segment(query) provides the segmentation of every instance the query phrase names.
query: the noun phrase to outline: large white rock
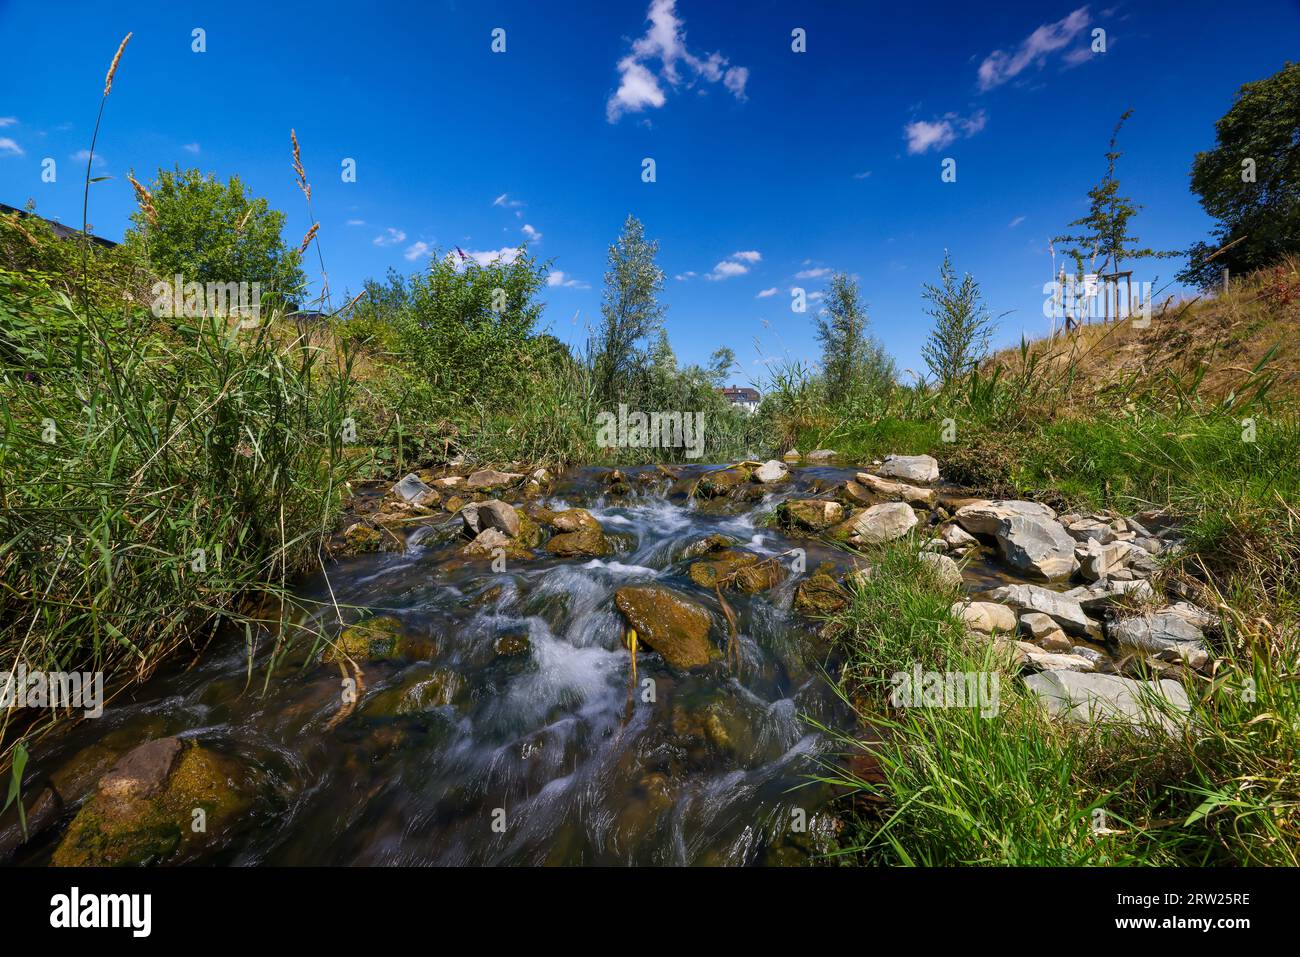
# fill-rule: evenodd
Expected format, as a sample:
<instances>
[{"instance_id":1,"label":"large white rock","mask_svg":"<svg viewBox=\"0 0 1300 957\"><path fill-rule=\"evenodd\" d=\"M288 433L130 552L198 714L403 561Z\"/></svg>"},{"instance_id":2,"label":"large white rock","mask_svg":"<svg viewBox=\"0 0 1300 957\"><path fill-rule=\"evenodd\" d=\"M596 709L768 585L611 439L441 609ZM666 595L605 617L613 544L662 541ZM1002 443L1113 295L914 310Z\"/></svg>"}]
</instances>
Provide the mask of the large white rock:
<instances>
[{"instance_id":1,"label":"large white rock","mask_svg":"<svg viewBox=\"0 0 1300 957\"><path fill-rule=\"evenodd\" d=\"M789 472L787 467L783 462L776 460L769 460L759 467L753 472L752 477L757 482L766 484L780 481L788 477Z\"/></svg>"},{"instance_id":2,"label":"large white rock","mask_svg":"<svg viewBox=\"0 0 1300 957\"><path fill-rule=\"evenodd\" d=\"M996 500L970 503L958 509L953 518L966 530L974 534L994 535L1004 521L1016 516L1046 520L1056 520L1056 514L1050 507L1035 502L1012 500Z\"/></svg>"},{"instance_id":3,"label":"large white rock","mask_svg":"<svg viewBox=\"0 0 1300 957\"><path fill-rule=\"evenodd\" d=\"M986 634L997 632L1008 634L1014 634L1017 628L1017 619L1015 611L1007 606L996 602L965 601L955 603L950 610L952 615L962 621L971 630Z\"/></svg>"},{"instance_id":4,"label":"large white rock","mask_svg":"<svg viewBox=\"0 0 1300 957\"><path fill-rule=\"evenodd\" d=\"M939 472L937 460L928 455L903 456L890 454L877 469L881 475L892 478L900 478L910 481L931 483L938 480Z\"/></svg>"},{"instance_id":5,"label":"large white rock","mask_svg":"<svg viewBox=\"0 0 1300 957\"><path fill-rule=\"evenodd\" d=\"M1178 682L1166 679L1158 682L1136 680L1108 674L1084 674L1066 671L1044 671L1024 678L1025 683L1049 712L1072 720L1089 723L1116 721L1160 728L1174 734L1191 708L1186 693Z\"/></svg>"},{"instance_id":6,"label":"large white rock","mask_svg":"<svg viewBox=\"0 0 1300 957\"><path fill-rule=\"evenodd\" d=\"M960 569L956 562L948 556L932 552L924 552L918 556L921 561L929 566L936 581L943 587L952 589L959 588L963 581Z\"/></svg>"},{"instance_id":7,"label":"large white rock","mask_svg":"<svg viewBox=\"0 0 1300 957\"><path fill-rule=\"evenodd\" d=\"M1111 541L1104 543L1099 539L1089 538L1075 547L1075 556L1078 561L1081 576L1091 582L1106 578L1126 566L1135 547L1124 541Z\"/></svg>"},{"instance_id":8,"label":"large white rock","mask_svg":"<svg viewBox=\"0 0 1300 957\"><path fill-rule=\"evenodd\" d=\"M1097 640L1102 638L1101 625L1087 616L1079 602L1061 593L1031 584L1017 584L999 587L989 594L994 600L1008 604L1021 613L1030 612L1039 612L1053 619L1068 633Z\"/></svg>"},{"instance_id":9,"label":"large white rock","mask_svg":"<svg viewBox=\"0 0 1300 957\"><path fill-rule=\"evenodd\" d=\"M917 525L918 521L910 506L901 502L891 502L872 506L864 510L855 518L853 526L854 534L864 543L875 544L899 538L907 534L910 529Z\"/></svg>"},{"instance_id":10,"label":"large white rock","mask_svg":"<svg viewBox=\"0 0 1300 957\"><path fill-rule=\"evenodd\" d=\"M1111 638L1121 646L1156 652L1186 647L1205 651L1205 639L1201 627L1179 611L1167 608L1158 611L1117 621L1110 628Z\"/></svg>"},{"instance_id":11,"label":"large white rock","mask_svg":"<svg viewBox=\"0 0 1300 957\"><path fill-rule=\"evenodd\" d=\"M910 504L926 506L933 506L937 497L937 490L914 486L881 478L870 473L858 472L856 478L858 483L883 497L901 500Z\"/></svg>"},{"instance_id":12,"label":"large white rock","mask_svg":"<svg viewBox=\"0 0 1300 957\"><path fill-rule=\"evenodd\" d=\"M1002 521L994 534L1005 562L1012 568L1024 575L1048 581L1059 581L1069 579L1080 566L1075 554L1075 543L1055 519L1043 519L1024 516L1013 516Z\"/></svg>"}]
</instances>

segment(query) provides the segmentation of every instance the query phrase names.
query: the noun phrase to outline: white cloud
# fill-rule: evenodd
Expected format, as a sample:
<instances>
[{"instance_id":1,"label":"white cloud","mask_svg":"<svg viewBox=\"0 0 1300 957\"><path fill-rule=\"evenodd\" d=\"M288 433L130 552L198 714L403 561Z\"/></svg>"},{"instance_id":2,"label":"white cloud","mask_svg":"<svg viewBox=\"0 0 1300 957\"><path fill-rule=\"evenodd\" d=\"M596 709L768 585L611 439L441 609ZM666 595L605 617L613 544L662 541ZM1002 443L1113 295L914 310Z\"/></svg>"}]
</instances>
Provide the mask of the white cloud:
<instances>
[{"instance_id":1,"label":"white cloud","mask_svg":"<svg viewBox=\"0 0 1300 957\"><path fill-rule=\"evenodd\" d=\"M697 273L693 271L687 271L683 273L676 274L674 278L678 281L686 281L695 277L696 277Z\"/></svg>"},{"instance_id":2,"label":"white cloud","mask_svg":"<svg viewBox=\"0 0 1300 957\"><path fill-rule=\"evenodd\" d=\"M809 269L803 270L795 274L795 279L814 279L823 278L831 273L831 269L827 267L818 267Z\"/></svg>"},{"instance_id":3,"label":"white cloud","mask_svg":"<svg viewBox=\"0 0 1300 957\"><path fill-rule=\"evenodd\" d=\"M978 77L981 90L988 91L1014 78L1031 65L1041 67L1051 54L1069 45L1089 23L1088 7L1084 6L1075 10L1059 21L1039 26L1021 43L1014 53L1009 54L1001 50L996 50L983 60L978 69Z\"/></svg>"},{"instance_id":4,"label":"white cloud","mask_svg":"<svg viewBox=\"0 0 1300 957\"><path fill-rule=\"evenodd\" d=\"M748 273L750 267L743 263L730 260L723 260L716 265L706 278L714 280L723 280Z\"/></svg>"},{"instance_id":5,"label":"white cloud","mask_svg":"<svg viewBox=\"0 0 1300 957\"><path fill-rule=\"evenodd\" d=\"M476 251L468 251L463 254L481 266L486 266L498 261L507 265L512 264L516 259L520 251L518 247L503 247L498 250Z\"/></svg>"},{"instance_id":6,"label":"white cloud","mask_svg":"<svg viewBox=\"0 0 1300 957\"><path fill-rule=\"evenodd\" d=\"M361 226L365 225L365 221L360 219L350 219L346 221L346 225L351 226Z\"/></svg>"},{"instance_id":7,"label":"white cloud","mask_svg":"<svg viewBox=\"0 0 1300 957\"><path fill-rule=\"evenodd\" d=\"M871 171L867 170L859 173L854 174L854 178L859 180L869 178L871 175Z\"/></svg>"},{"instance_id":8,"label":"white cloud","mask_svg":"<svg viewBox=\"0 0 1300 957\"><path fill-rule=\"evenodd\" d=\"M761 253L757 251L739 251L734 253L728 258L732 260L741 261L752 264L761 261Z\"/></svg>"},{"instance_id":9,"label":"white cloud","mask_svg":"<svg viewBox=\"0 0 1300 957\"><path fill-rule=\"evenodd\" d=\"M430 246L422 241L418 241L407 247L403 254L405 259L409 261L414 261L429 254L430 250Z\"/></svg>"},{"instance_id":10,"label":"white cloud","mask_svg":"<svg viewBox=\"0 0 1300 957\"><path fill-rule=\"evenodd\" d=\"M904 134L907 141L907 151L911 154L922 154L932 149L941 149L953 142L959 137L971 137L985 128L987 120L986 111L980 110L967 117L962 117L955 113L950 112L935 121L914 121L905 125Z\"/></svg>"},{"instance_id":11,"label":"white cloud","mask_svg":"<svg viewBox=\"0 0 1300 957\"><path fill-rule=\"evenodd\" d=\"M522 207L527 204L521 201L510 199L507 193L503 193L494 199L492 205L497 207L510 208Z\"/></svg>"},{"instance_id":12,"label":"white cloud","mask_svg":"<svg viewBox=\"0 0 1300 957\"><path fill-rule=\"evenodd\" d=\"M761 290L757 295L756 298L768 298L777 295L780 289L774 287Z\"/></svg>"},{"instance_id":13,"label":"white cloud","mask_svg":"<svg viewBox=\"0 0 1300 957\"><path fill-rule=\"evenodd\" d=\"M618 60L619 85L606 103L607 122L614 123L625 113L637 113L649 108L660 109L667 101L665 88L691 87L701 80L710 83L719 83L738 100L744 100L749 71L746 67L731 65L728 58L716 51L703 57L696 56L688 49L682 21L677 17L674 0L652 0L646 15L649 25L645 34L633 42L631 52ZM658 60L657 73L650 65ZM684 63L686 70L678 69Z\"/></svg>"},{"instance_id":14,"label":"white cloud","mask_svg":"<svg viewBox=\"0 0 1300 957\"><path fill-rule=\"evenodd\" d=\"M529 224L525 223L522 227L522 231L529 242L541 242L543 234Z\"/></svg>"},{"instance_id":15,"label":"white cloud","mask_svg":"<svg viewBox=\"0 0 1300 957\"><path fill-rule=\"evenodd\" d=\"M1014 228L1024 222L1026 217L1022 215L1016 217L1008 224L1008 228Z\"/></svg>"},{"instance_id":16,"label":"white cloud","mask_svg":"<svg viewBox=\"0 0 1300 957\"><path fill-rule=\"evenodd\" d=\"M0 155L6 155L21 156L25 155L24 150L11 138L0 138Z\"/></svg>"},{"instance_id":17,"label":"white cloud","mask_svg":"<svg viewBox=\"0 0 1300 957\"><path fill-rule=\"evenodd\" d=\"M8 127L17 123L16 117L8 116L10 117L0 117L0 128Z\"/></svg>"},{"instance_id":18,"label":"white cloud","mask_svg":"<svg viewBox=\"0 0 1300 957\"><path fill-rule=\"evenodd\" d=\"M86 149L81 149L75 153L70 157L74 162L81 163L87 162L91 157L90 151ZM105 166L107 162L104 156L96 151L93 157L92 165L98 168Z\"/></svg>"},{"instance_id":19,"label":"white cloud","mask_svg":"<svg viewBox=\"0 0 1300 957\"><path fill-rule=\"evenodd\" d=\"M184 144L182 148L188 152L194 154L198 154L200 151L200 145L196 142L192 143Z\"/></svg>"},{"instance_id":20,"label":"white cloud","mask_svg":"<svg viewBox=\"0 0 1300 957\"><path fill-rule=\"evenodd\" d=\"M552 270L547 277L547 287L554 287L584 289L589 289L590 285L586 282L569 277L565 272L558 270Z\"/></svg>"},{"instance_id":21,"label":"white cloud","mask_svg":"<svg viewBox=\"0 0 1300 957\"><path fill-rule=\"evenodd\" d=\"M387 247L396 245L405 241L407 235L404 231L389 226L384 232L373 239L373 244L382 247Z\"/></svg>"}]
</instances>

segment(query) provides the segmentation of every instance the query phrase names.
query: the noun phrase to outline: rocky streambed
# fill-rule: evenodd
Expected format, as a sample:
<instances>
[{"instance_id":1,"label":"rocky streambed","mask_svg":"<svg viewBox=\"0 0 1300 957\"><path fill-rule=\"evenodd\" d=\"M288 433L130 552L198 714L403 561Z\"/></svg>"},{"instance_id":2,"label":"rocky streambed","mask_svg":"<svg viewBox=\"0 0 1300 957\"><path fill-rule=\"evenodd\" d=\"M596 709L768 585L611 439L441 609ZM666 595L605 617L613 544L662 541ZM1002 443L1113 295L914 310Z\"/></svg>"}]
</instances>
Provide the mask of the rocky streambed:
<instances>
[{"instance_id":1,"label":"rocky streambed","mask_svg":"<svg viewBox=\"0 0 1300 957\"><path fill-rule=\"evenodd\" d=\"M36 746L27 774L28 840L9 817L0 822L0 855L18 863L419 864L799 864L834 846L834 794L809 780L833 749L808 720L852 731L855 722L828 685L837 653L822 619L847 604L855 576L871 575L871 545L916 536L935 575L968 595L953 608L973 633L1005 653L1049 711L1080 720L1143 720L1153 694L1185 709L1180 676L1209 666L1214 617L1152 588L1162 558L1179 547L1178 531L1162 513L1061 515L1036 502L986 502L942 482L936 460L921 455L846 466L822 450L796 461L619 470L486 469L458 462L359 489L323 572L297 583L327 641L302 642L265 678L274 640L254 632L224 635L190 668L177 663L111 703L104 713Z\"/></svg>"}]
</instances>

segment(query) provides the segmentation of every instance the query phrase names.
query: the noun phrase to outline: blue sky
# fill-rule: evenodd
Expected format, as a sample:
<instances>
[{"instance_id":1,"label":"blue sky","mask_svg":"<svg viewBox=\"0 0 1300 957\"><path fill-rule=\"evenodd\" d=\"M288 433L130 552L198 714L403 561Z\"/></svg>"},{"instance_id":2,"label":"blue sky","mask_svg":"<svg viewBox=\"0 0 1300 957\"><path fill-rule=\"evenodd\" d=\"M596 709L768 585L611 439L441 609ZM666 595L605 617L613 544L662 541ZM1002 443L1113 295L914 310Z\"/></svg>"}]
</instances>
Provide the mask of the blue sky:
<instances>
[{"instance_id":1,"label":"blue sky","mask_svg":"<svg viewBox=\"0 0 1300 957\"><path fill-rule=\"evenodd\" d=\"M737 352L736 383L760 383L770 358L816 359L813 314L791 311L790 287L819 291L832 269L857 275L874 331L905 368L916 368L929 321L922 311L921 282L934 280L945 249L981 282L1004 343L1045 332L1042 285L1051 277L1047 240L1084 211L1086 189L1100 178L1109 131L1122 111L1135 110L1121 140L1123 190L1146 207L1133 224L1143 241L1157 248L1185 248L1211 227L1186 185L1191 156L1213 144L1213 125L1242 83L1269 75L1300 53L1300 0L1258 0L1247 7L1201 2L918 4L579 0L563 4L510 2L66 3L0 1L0 200L19 207L31 197L42 215L79 225L85 156L105 71L123 34L134 31L108 103L97 154L90 218L97 234L120 239L134 202L125 177L179 164L242 179L287 214L286 241L296 243L311 223L289 167L289 129L298 131L335 300L370 276L420 269L433 247L509 255L524 242L557 273L544 293L552 332L576 344L598 320L606 249L631 211L661 243L668 331L681 362L702 361L721 344ZM1179 261L1140 265L1134 279L1169 281ZM945 157L957 160L957 182L940 180ZM356 183L340 179L343 158L356 160ZM40 181L46 157L57 161L57 181ZM655 159L657 182L641 181L645 157ZM806 30L806 53L792 51L793 29ZM505 29L505 53L491 51L493 29ZM1091 51L1095 29L1105 30L1106 52ZM203 29L207 52L192 51L194 29Z\"/></svg>"}]
</instances>

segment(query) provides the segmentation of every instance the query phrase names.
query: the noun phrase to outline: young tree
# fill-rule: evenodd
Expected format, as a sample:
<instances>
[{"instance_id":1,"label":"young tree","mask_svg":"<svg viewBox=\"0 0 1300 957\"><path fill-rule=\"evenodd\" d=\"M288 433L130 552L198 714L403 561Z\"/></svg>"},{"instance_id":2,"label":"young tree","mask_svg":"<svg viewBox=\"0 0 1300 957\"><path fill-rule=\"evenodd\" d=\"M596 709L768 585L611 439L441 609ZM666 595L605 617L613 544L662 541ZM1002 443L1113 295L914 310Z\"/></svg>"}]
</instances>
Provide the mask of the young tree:
<instances>
[{"instance_id":1,"label":"young tree","mask_svg":"<svg viewBox=\"0 0 1300 957\"><path fill-rule=\"evenodd\" d=\"M1106 155L1107 170L1101 181L1089 190L1090 207L1087 215L1070 223L1070 227L1078 227L1083 231L1054 237L1052 242L1066 244L1065 253L1074 259L1079 273L1098 271L1117 271L1123 261L1150 258L1167 258L1182 255L1178 251L1163 252L1140 247L1138 237L1129 233L1129 221L1143 208L1119 193L1120 186L1116 173L1117 162L1122 154L1117 148L1118 136L1123 125L1132 114L1131 108L1123 113L1113 130ZM1085 257L1090 265L1085 271ZM1101 266L1096 265L1100 257Z\"/></svg>"},{"instance_id":2,"label":"young tree","mask_svg":"<svg viewBox=\"0 0 1300 957\"><path fill-rule=\"evenodd\" d=\"M945 387L967 375L986 356L988 344L994 329L991 317L984 306L977 281L969 273L958 283L949 251L945 250L945 256L940 269L941 285L923 284L923 298L931 304L925 310L935 321L923 350L922 355L932 375Z\"/></svg>"},{"instance_id":3,"label":"young tree","mask_svg":"<svg viewBox=\"0 0 1300 957\"><path fill-rule=\"evenodd\" d=\"M597 394L603 401L610 402L617 398L620 385L625 384L636 366L641 363L643 345L660 329L664 308L658 301L664 283L664 273L655 262L659 242L646 240L643 224L632 215L628 215L618 241L609 247L601 327L593 346Z\"/></svg>"},{"instance_id":4,"label":"young tree","mask_svg":"<svg viewBox=\"0 0 1300 957\"><path fill-rule=\"evenodd\" d=\"M828 405L839 405L861 394L886 387L894 381L894 365L880 345L867 332L868 318L865 305L861 302L856 281L840 272L832 277L823 313L827 318L818 317L816 334L823 351L822 365Z\"/></svg>"},{"instance_id":5,"label":"young tree","mask_svg":"<svg viewBox=\"0 0 1300 957\"><path fill-rule=\"evenodd\" d=\"M178 168L173 171L159 170L158 177L149 187L150 209L137 209L130 218L135 227L126 233L126 245L143 254L159 276L168 278L180 273L186 282L260 282L262 295L277 295L293 301L305 286L299 251L285 246L281 236L285 215L270 208L264 198L251 198L237 175L224 185L213 176Z\"/></svg>"},{"instance_id":6,"label":"young tree","mask_svg":"<svg viewBox=\"0 0 1300 957\"><path fill-rule=\"evenodd\" d=\"M1278 73L1257 82L1243 84L1228 112L1216 124L1216 148L1196 154L1191 171L1191 188L1208 214L1220 222L1213 231L1213 243L1198 243L1188 251L1189 265L1177 278L1205 289L1217 284L1223 267L1240 273L1271 264L1285 254L1300 251L1300 63L1287 63Z\"/></svg>"}]
</instances>

